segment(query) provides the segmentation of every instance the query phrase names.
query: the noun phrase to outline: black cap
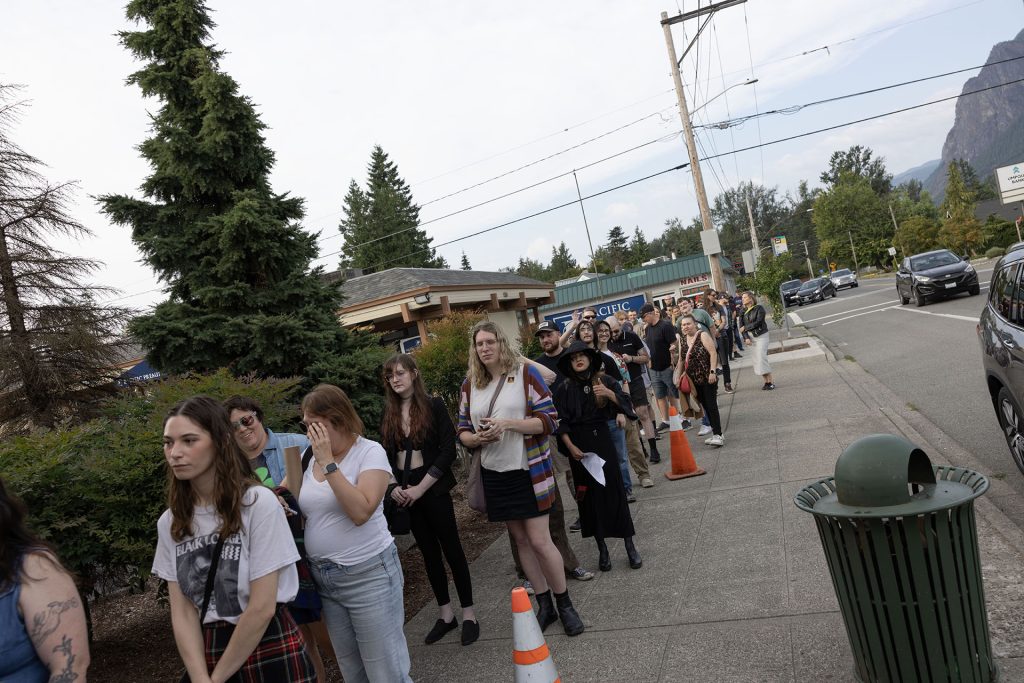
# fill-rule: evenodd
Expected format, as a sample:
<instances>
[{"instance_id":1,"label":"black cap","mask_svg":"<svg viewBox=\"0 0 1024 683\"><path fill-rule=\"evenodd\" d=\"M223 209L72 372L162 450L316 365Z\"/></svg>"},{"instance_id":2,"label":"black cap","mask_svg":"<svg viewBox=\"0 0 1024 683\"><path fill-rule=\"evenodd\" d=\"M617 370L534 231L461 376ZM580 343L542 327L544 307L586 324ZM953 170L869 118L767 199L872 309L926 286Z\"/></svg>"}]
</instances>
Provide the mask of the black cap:
<instances>
[{"instance_id":1,"label":"black cap","mask_svg":"<svg viewBox=\"0 0 1024 683\"><path fill-rule=\"evenodd\" d=\"M549 331L557 333L560 331L553 321L546 320L539 323L537 328L534 334L536 336L545 331Z\"/></svg>"},{"instance_id":2,"label":"black cap","mask_svg":"<svg viewBox=\"0 0 1024 683\"><path fill-rule=\"evenodd\" d=\"M642 305L639 314L641 317L649 313L652 313L655 309L654 305L650 303L646 303Z\"/></svg>"}]
</instances>

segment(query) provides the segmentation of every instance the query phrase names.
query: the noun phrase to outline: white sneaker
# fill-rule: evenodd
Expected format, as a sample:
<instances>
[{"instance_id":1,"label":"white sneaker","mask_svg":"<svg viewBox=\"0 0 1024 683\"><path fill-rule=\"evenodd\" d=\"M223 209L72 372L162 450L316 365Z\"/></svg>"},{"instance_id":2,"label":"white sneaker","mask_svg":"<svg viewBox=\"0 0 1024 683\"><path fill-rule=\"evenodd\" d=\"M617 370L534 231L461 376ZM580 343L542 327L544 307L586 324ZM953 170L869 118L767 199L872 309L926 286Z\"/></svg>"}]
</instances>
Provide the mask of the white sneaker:
<instances>
[{"instance_id":1,"label":"white sneaker","mask_svg":"<svg viewBox=\"0 0 1024 683\"><path fill-rule=\"evenodd\" d=\"M698 433L698 436L704 436L708 434L712 433L713 430L711 426L707 425L702 425Z\"/></svg>"},{"instance_id":2,"label":"white sneaker","mask_svg":"<svg viewBox=\"0 0 1024 683\"><path fill-rule=\"evenodd\" d=\"M724 437L721 435L713 435L713 436L705 440L705 444L707 445L719 447L724 446Z\"/></svg>"}]
</instances>

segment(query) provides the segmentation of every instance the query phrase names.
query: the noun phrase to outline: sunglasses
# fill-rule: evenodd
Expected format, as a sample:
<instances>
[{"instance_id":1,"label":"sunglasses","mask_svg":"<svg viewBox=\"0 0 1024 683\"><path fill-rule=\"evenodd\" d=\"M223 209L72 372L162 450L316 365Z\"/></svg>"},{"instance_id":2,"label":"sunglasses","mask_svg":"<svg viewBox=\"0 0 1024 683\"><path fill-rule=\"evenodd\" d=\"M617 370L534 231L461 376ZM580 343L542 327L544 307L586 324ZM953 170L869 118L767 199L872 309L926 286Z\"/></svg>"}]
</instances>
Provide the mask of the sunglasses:
<instances>
[{"instance_id":1,"label":"sunglasses","mask_svg":"<svg viewBox=\"0 0 1024 683\"><path fill-rule=\"evenodd\" d=\"M584 320L592 320L596 318L596 316L592 315L586 315L581 317Z\"/></svg>"},{"instance_id":2,"label":"sunglasses","mask_svg":"<svg viewBox=\"0 0 1024 683\"><path fill-rule=\"evenodd\" d=\"M231 426L236 430L243 428L248 428L252 426L256 420L256 416L253 414L251 414L231 422Z\"/></svg>"}]
</instances>

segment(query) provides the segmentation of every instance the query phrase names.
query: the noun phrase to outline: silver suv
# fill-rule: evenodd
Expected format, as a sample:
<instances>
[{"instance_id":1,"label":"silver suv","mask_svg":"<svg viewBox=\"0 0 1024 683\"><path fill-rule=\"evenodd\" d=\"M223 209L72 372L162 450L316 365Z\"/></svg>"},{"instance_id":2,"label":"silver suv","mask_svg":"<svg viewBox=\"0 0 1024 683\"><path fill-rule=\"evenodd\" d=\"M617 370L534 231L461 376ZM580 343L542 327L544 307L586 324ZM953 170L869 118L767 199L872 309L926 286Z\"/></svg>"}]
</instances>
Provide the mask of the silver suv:
<instances>
[{"instance_id":1,"label":"silver suv","mask_svg":"<svg viewBox=\"0 0 1024 683\"><path fill-rule=\"evenodd\" d=\"M831 273L831 279L837 290L846 287L854 288L859 287L856 273L844 268L845 269L839 269Z\"/></svg>"}]
</instances>

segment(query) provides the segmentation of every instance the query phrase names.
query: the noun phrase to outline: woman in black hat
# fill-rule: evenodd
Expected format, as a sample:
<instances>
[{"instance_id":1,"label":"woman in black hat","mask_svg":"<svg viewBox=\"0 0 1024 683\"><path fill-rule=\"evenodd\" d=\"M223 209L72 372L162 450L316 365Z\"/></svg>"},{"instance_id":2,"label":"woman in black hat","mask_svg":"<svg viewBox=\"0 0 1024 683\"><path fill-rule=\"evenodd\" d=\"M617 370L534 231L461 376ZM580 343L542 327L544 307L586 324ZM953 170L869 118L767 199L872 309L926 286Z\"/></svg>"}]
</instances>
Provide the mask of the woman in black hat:
<instances>
[{"instance_id":1,"label":"woman in black hat","mask_svg":"<svg viewBox=\"0 0 1024 683\"><path fill-rule=\"evenodd\" d=\"M566 378L554 393L554 401L560 420L558 435L559 449L569 458L575 484L583 537L595 537L599 552L599 566L602 571L611 570L611 563L605 538L623 538L630 566L635 569L642 566L642 560L633 543L634 530L617 456L608 428L608 422L618 413L629 409L629 402L618 383L602 373L602 353L576 340L559 359L558 368ZM604 486L597 482L581 462L585 453L595 453L603 462Z\"/></svg>"}]
</instances>

